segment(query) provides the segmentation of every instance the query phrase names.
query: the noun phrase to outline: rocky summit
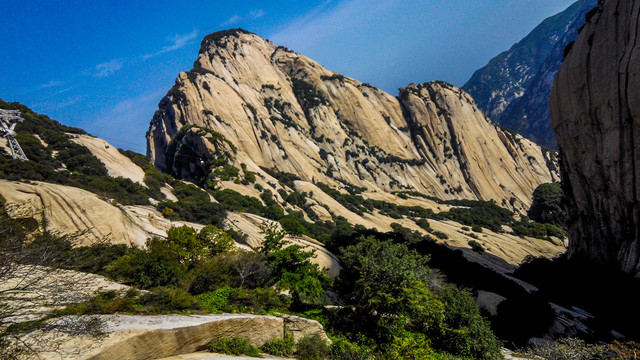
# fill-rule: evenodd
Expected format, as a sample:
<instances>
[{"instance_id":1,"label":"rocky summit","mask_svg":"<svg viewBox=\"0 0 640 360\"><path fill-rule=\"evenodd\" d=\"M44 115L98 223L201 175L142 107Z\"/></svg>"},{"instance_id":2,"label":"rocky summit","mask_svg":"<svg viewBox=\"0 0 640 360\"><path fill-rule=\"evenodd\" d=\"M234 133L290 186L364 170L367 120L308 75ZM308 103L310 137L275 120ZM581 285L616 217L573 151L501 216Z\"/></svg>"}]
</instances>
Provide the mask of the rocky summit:
<instances>
[{"instance_id":1,"label":"rocky summit","mask_svg":"<svg viewBox=\"0 0 640 360\"><path fill-rule=\"evenodd\" d=\"M640 207L638 201L640 190L640 157L638 124L640 120L640 53L637 45L640 34L640 2L611 0L603 3L588 22L573 46L561 68L554 86L551 101L552 124L557 134L562 156L563 185L568 199L570 242L569 255L573 257L584 257L595 262L614 265L619 269L638 276L640 272Z\"/></svg>"},{"instance_id":2,"label":"rocky summit","mask_svg":"<svg viewBox=\"0 0 640 360\"><path fill-rule=\"evenodd\" d=\"M269 178L265 168L291 173L308 182L328 184L332 188L351 186L364 188L372 192L417 191L445 199L495 200L499 204L517 210L528 209L532 192L539 184L558 180L554 155L516 134L503 130L484 116L467 93L446 83L438 82L406 86L396 98L372 86L330 71L310 59L241 29L211 33L204 39L193 69L179 74L174 86L160 102L147 134L147 153L155 166L178 177L204 185L212 179L218 165L227 162L237 168L242 166L264 178Z\"/></svg>"}]
</instances>

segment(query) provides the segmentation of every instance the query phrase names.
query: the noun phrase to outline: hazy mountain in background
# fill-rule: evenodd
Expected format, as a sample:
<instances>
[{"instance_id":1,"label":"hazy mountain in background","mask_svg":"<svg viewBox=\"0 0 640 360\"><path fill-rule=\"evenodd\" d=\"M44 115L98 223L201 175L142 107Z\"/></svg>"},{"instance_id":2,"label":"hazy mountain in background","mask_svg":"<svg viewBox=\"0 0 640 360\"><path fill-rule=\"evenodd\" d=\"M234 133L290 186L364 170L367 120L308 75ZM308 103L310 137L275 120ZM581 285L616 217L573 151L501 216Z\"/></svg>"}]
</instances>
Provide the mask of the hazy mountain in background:
<instances>
[{"instance_id":1,"label":"hazy mountain in background","mask_svg":"<svg viewBox=\"0 0 640 360\"><path fill-rule=\"evenodd\" d=\"M579 0L564 11L545 20L528 35L510 49L493 58L486 66L478 70L463 87L475 99L478 106L488 117L505 127L516 131L526 137L542 145L555 148L557 144L555 135L550 125L549 108L549 97L555 76L563 60L565 47L577 37L578 31L584 23L586 13L597 5L597 0Z\"/></svg>"}]
</instances>

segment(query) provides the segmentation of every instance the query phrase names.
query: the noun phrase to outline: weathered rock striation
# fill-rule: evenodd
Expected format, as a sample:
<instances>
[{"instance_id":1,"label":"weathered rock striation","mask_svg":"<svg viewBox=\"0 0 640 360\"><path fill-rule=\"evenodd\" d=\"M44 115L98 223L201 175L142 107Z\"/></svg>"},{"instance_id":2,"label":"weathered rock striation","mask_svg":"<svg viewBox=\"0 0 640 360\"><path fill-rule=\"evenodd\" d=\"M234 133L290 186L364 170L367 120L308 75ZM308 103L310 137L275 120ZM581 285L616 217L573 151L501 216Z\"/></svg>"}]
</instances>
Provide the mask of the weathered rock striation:
<instances>
[{"instance_id":1,"label":"weathered rock striation","mask_svg":"<svg viewBox=\"0 0 640 360\"><path fill-rule=\"evenodd\" d=\"M543 152L537 145L519 136L502 131L479 111L470 96L461 90L442 82L406 86L397 98L371 86L329 71L314 61L238 28L209 35L203 40L199 56L190 72L180 73L175 85L161 101L147 133L147 154L157 167L185 179L201 181L210 174L210 165L223 155L236 165L242 164L262 177L269 177L260 167L293 173L308 182L320 182L336 187L353 184L374 191L388 192L411 189L445 199L462 198L485 200L493 199L506 206L521 210L529 207L531 194L538 184L558 180L552 154Z\"/></svg>"},{"instance_id":2,"label":"weathered rock striation","mask_svg":"<svg viewBox=\"0 0 640 360\"><path fill-rule=\"evenodd\" d=\"M582 31L561 68L555 83L551 99L552 124L557 135L560 148L564 189L568 199L568 209L570 238L569 257L583 257L603 264L612 264L626 272L640 275L640 48L640 0L608 0L603 3Z\"/></svg>"},{"instance_id":3,"label":"weathered rock striation","mask_svg":"<svg viewBox=\"0 0 640 360\"><path fill-rule=\"evenodd\" d=\"M245 314L217 314L215 315L164 315L152 316L130 315L106 315L90 316L101 320L103 326L104 336L98 339L84 335L67 334L57 331L38 331L39 341L33 345L39 359L90 359L94 360L107 359L157 359L205 350L210 342L221 338L242 337L255 346L260 346L272 339L281 339L287 334L293 335L296 339L312 334L318 334L325 342L330 342L321 324L316 321L297 317L287 316L280 317ZM69 319L63 318L51 320L52 323L63 323ZM78 316L70 316L72 320Z\"/></svg>"}]
</instances>

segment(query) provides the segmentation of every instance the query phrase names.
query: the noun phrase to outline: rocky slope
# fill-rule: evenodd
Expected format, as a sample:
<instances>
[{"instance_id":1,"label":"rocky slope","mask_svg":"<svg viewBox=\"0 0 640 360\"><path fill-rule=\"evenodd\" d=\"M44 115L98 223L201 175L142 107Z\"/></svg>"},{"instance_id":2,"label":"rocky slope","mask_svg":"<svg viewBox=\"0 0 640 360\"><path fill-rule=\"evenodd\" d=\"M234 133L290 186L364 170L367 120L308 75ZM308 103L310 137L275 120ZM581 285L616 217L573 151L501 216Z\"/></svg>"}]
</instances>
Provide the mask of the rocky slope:
<instances>
[{"instance_id":1,"label":"rocky slope","mask_svg":"<svg viewBox=\"0 0 640 360\"><path fill-rule=\"evenodd\" d=\"M522 40L506 51L494 58L484 67L476 72L462 88L473 96L484 113L499 124L513 130L538 143L550 147L556 147L557 143L550 124L548 105L553 82L564 57L564 50L568 44L575 40L579 28L584 24L585 14L596 5L596 0L579 0L561 13L547 19Z\"/></svg>"},{"instance_id":2,"label":"rocky slope","mask_svg":"<svg viewBox=\"0 0 640 360\"><path fill-rule=\"evenodd\" d=\"M211 34L205 38L193 69L179 75L175 85L161 101L147 133L148 155L156 166L178 177L216 187L227 163L239 168L241 164L267 182L274 181L262 168L273 168L296 175L307 182L327 184L335 188L352 185L379 192L413 190L445 199L463 198L487 200L494 199L500 204L522 210L528 208L532 191L538 184L558 180L551 157L532 142L501 130L479 111L468 94L446 83L412 84L401 90L397 98L368 85L331 72L312 60L271 43L254 34L239 29Z\"/></svg>"},{"instance_id":3,"label":"rocky slope","mask_svg":"<svg viewBox=\"0 0 640 360\"><path fill-rule=\"evenodd\" d=\"M561 68L554 86L551 98L551 117L561 151L564 189L568 199L570 242L569 255L573 257L585 257L590 260L613 265L629 273L640 275L640 206L638 200L640 192L640 133L638 129L640 121L640 48L637 44L640 36L640 0L610 0L604 2L582 31Z\"/></svg>"}]
</instances>

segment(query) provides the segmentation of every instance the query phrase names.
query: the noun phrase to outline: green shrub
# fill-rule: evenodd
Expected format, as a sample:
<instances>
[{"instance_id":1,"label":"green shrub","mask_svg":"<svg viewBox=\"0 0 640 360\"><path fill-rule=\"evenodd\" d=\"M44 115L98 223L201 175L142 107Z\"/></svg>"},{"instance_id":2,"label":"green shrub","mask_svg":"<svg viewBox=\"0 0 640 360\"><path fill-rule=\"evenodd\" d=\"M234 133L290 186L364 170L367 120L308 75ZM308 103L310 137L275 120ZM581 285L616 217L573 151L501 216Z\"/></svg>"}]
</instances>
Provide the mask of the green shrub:
<instances>
[{"instance_id":1,"label":"green shrub","mask_svg":"<svg viewBox=\"0 0 640 360\"><path fill-rule=\"evenodd\" d=\"M260 200L254 197L246 196L230 189L224 189L224 190L213 191L213 195L216 200L228 210L239 212L246 212L259 215L265 214L265 210Z\"/></svg>"},{"instance_id":2,"label":"green shrub","mask_svg":"<svg viewBox=\"0 0 640 360\"><path fill-rule=\"evenodd\" d=\"M214 291L201 294L196 297L196 298L202 309L206 310L213 313L217 313L229 309L229 299L233 292L238 291L228 286L224 287Z\"/></svg>"},{"instance_id":3,"label":"green shrub","mask_svg":"<svg viewBox=\"0 0 640 360\"><path fill-rule=\"evenodd\" d=\"M344 338L340 337L338 338L332 338L332 342L328 352L328 358L332 360L374 360L375 358L373 350L365 346L358 345L348 341Z\"/></svg>"},{"instance_id":4,"label":"green shrub","mask_svg":"<svg viewBox=\"0 0 640 360\"><path fill-rule=\"evenodd\" d=\"M115 279L123 280L144 289L161 286L177 286L186 278L187 272L187 266L181 262L171 247L163 239L150 239L147 243L147 250L133 249L126 255L119 258L107 266L105 270L106 274Z\"/></svg>"},{"instance_id":5,"label":"green shrub","mask_svg":"<svg viewBox=\"0 0 640 360\"><path fill-rule=\"evenodd\" d=\"M469 240L468 243L472 250L479 253L483 253L485 250L483 246L478 242L474 240Z\"/></svg>"},{"instance_id":6,"label":"green shrub","mask_svg":"<svg viewBox=\"0 0 640 360\"><path fill-rule=\"evenodd\" d=\"M200 223L201 224L210 224L219 227L224 227L223 221L226 217L226 208L222 205L211 201L208 193L201 189L193 185L181 183L177 183L174 187L174 193L179 200L178 202L166 201L162 201L155 207L166 216L174 220L182 220Z\"/></svg>"},{"instance_id":7,"label":"green shrub","mask_svg":"<svg viewBox=\"0 0 640 360\"><path fill-rule=\"evenodd\" d=\"M445 311L442 327L431 334L434 348L443 350L454 355L469 357L475 359L490 359L501 358L500 351L502 344L492 332L488 321L482 317L473 297L468 291L460 289L453 285L444 285L437 293L438 298L443 302Z\"/></svg>"},{"instance_id":8,"label":"green shrub","mask_svg":"<svg viewBox=\"0 0 640 360\"><path fill-rule=\"evenodd\" d=\"M290 356L293 354L293 350L295 342L292 335L290 333L286 332L283 338L272 338L259 348L264 352L272 355L281 356Z\"/></svg>"},{"instance_id":9,"label":"green shrub","mask_svg":"<svg viewBox=\"0 0 640 360\"><path fill-rule=\"evenodd\" d=\"M326 98L310 83L304 80L295 78L292 81L292 89L297 99L305 111L320 105L324 105L328 104Z\"/></svg>"},{"instance_id":10,"label":"green shrub","mask_svg":"<svg viewBox=\"0 0 640 360\"><path fill-rule=\"evenodd\" d=\"M224 354L231 355L246 355L252 357L261 357L259 349L257 347L250 345L249 341L246 339L238 337L228 338L224 337L217 340L210 342L207 349L211 352Z\"/></svg>"},{"instance_id":11,"label":"green shrub","mask_svg":"<svg viewBox=\"0 0 640 360\"><path fill-rule=\"evenodd\" d=\"M70 256L74 263L68 267L85 272L99 274L103 274L105 269L109 264L128 253L129 250L127 246L123 244L115 244L100 243L87 246L73 248L74 255Z\"/></svg>"},{"instance_id":12,"label":"green shrub","mask_svg":"<svg viewBox=\"0 0 640 360\"><path fill-rule=\"evenodd\" d=\"M230 300L234 308L242 312L265 313L269 311L275 310L279 311L288 310L291 304L291 298L278 292L274 288L267 288L245 289L237 289Z\"/></svg>"},{"instance_id":13,"label":"green shrub","mask_svg":"<svg viewBox=\"0 0 640 360\"><path fill-rule=\"evenodd\" d=\"M534 190L532 204L527 214L532 220L542 223L547 223L555 225L559 227L565 227L567 216L562 206L562 200L564 195L560 183L546 183L540 185Z\"/></svg>"},{"instance_id":14,"label":"green shrub","mask_svg":"<svg viewBox=\"0 0 640 360\"><path fill-rule=\"evenodd\" d=\"M448 235L446 233L439 231L436 231L432 232L433 235L440 239L448 239Z\"/></svg>"},{"instance_id":15,"label":"green shrub","mask_svg":"<svg viewBox=\"0 0 640 360\"><path fill-rule=\"evenodd\" d=\"M165 195L159 190L165 185L174 181L173 177L171 175L163 173L157 169L154 165L150 163L149 158L141 154L128 150L118 149L121 153L129 158L137 165L142 168L145 173L144 182L151 192L153 198L159 200L165 198Z\"/></svg>"},{"instance_id":16,"label":"green shrub","mask_svg":"<svg viewBox=\"0 0 640 360\"><path fill-rule=\"evenodd\" d=\"M497 232L502 232L501 224L510 224L513 220L513 213L510 211L499 206L491 201L457 200L448 200L441 203L458 207L453 208L446 212L437 213L435 219L448 219L469 226L477 225L491 230Z\"/></svg>"},{"instance_id":17,"label":"green shrub","mask_svg":"<svg viewBox=\"0 0 640 360\"><path fill-rule=\"evenodd\" d=\"M312 335L307 335L300 339L296 345L296 352L295 352L297 359L302 360L322 360L326 358L329 352L329 347L325 341L317 334L310 334Z\"/></svg>"},{"instance_id":18,"label":"green shrub","mask_svg":"<svg viewBox=\"0 0 640 360\"><path fill-rule=\"evenodd\" d=\"M214 313L235 311L240 312L265 313L271 310L285 310L289 308L291 301L287 296L280 294L273 288L261 288L251 289L233 288L226 286L216 290L198 295L196 298L202 309Z\"/></svg>"},{"instance_id":19,"label":"green shrub","mask_svg":"<svg viewBox=\"0 0 640 360\"><path fill-rule=\"evenodd\" d=\"M562 239L566 237L565 231L555 225L546 223L544 224L525 220L517 222L512 225L512 229L515 235L522 236L520 237L527 236L543 239L548 239L552 236Z\"/></svg>"},{"instance_id":20,"label":"green shrub","mask_svg":"<svg viewBox=\"0 0 640 360\"><path fill-rule=\"evenodd\" d=\"M143 294L139 300L142 305L146 306L148 312L160 313L176 311L191 310L196 310L200 308L198 301L186 291L178 288L168 287L158 287L153 289L148 293Z\"/></svg>"},{"instance_id":21,"label":"green shrub","mask_svg":"<svg viewBox=\"0 0 640 360\"><path fill-rule=\"evenodd\" d=\"M425 230L429 232L433 231L428 220L422 218L417 220L416 219L416 224Z\"/></svg>"},{"instance_id":22,"label":"green shrub","mask_svg":"<svg viewBox=\"0 0 640 360\"><path fill-rule=\"evenodd\" d=\"M409 337L395 337L392 343L387 346L385 353L385 359L393 360L416 359L425 359L434 360L447 359L447 357L436 352L431 346L430 341L425 338L424 335L418 334L409 334Z\"/></svg>"},{"instance_id":23,"label":"green shrub","mask_svg":"<svg viewBox=\"0 0 640 360\"><path fill-rule=\"evenodd\" d=\"M110 314L124 312L132 312L137 309L136 305L137 305L136 299L138 295L137 291L133 290L128 291L123 294L117 291L112 290L97 293L95 296L81 303L70 305L62 309L56 311L56 315L78 315L101 314Z\"/></svg>"}]
</instances>

